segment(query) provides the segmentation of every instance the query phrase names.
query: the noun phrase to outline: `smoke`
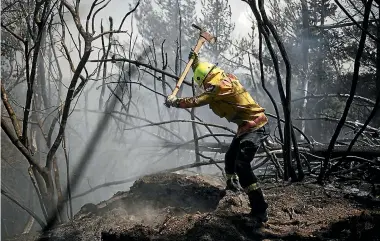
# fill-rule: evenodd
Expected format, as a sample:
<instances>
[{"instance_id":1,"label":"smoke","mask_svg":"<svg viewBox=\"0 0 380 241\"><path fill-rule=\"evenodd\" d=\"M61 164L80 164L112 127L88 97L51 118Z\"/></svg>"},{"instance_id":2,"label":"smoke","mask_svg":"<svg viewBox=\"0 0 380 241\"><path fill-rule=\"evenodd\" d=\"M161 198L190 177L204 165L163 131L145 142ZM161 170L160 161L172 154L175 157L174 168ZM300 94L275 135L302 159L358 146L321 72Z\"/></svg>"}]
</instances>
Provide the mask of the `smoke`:
<instances>
[{"instance_id":1,"label":"smoke","mask_svg":"<svg viewBox=\"0 0 380 241\"><path fill-rule=\"evenodd\" d=\"M103 127L106 134L102 136L90 160L87 170L81 174L79 185L73 196L105 183L122 180L132 176L137 176L190 163L195 160L194 152L186 150L177 150L167 153L172 149L163 147L168 143L158 137L178 142L178 138L156 126L128 131L124 129L147 124L144 120L132 117L137 116L155 123L162 120L177 119L190 119L190 114L183 110L168 109L163 104L165 99L160 95L157 102L154 93L137 84L127 84L126 92L123 97L123 103L127 106L129 93L132 93L132 102L128 112L131 116L126 116L126 111L122 108L117 110L123 114L116 113L112 114L112 119L107 126ZM83 93L79 98L69 119L67 131L68 147L71 164L71 172L73 172L77 161L81 155L83 150L90 142L90 138L96 127L98 122L104 115L103 107L99 108L99 97L102 89L96 87L102 84L99 80L98 83L89 82ZM100 189L74 200L74 212L78 211L83 204L88 202L97 203L112 196L116 191L128 189L132 182L122 184ZM175 123L164 126L179 135L185 140L192 140L191 124L187 123L182 124ZM207 106L197 109L196 114L206 122L226 125L228 123L212 115ZM140 82L152 89L154 88L154 78L140 69L139 76L129 80L129 76L122 76L122 81L129 81ZM118 68L109 64L107 76L106 82L115 82L120 80L120 72ZM120 13L115 9L122 9L119 4L127 6L126 2L119 2L114 9L111 4L105 9L111 9L115 27L124 13ZM142 39L133 23L133 39L137 37L134 54L143 51ZM124 45L128 51L129 47L129 36L125 34L117 35L118 41ZM182 96L192 96L190 86L183 86ZM103 25L107 27L105 19L111 12L104 11L98 17L103 19ZM132 30L129 18L124 25L130 34ZM88 62L88 72L92 72L96 65ZM207 167L202 170L215 173L216 169L212 167ZM107 100L111 94L107 88L103 99ZM161 83L157 81L157 91L162 93ZM95 42L94 49L101 46L101 40ZM90 59L98 59L96 51L92 54ZM174 59L174 54L168 51L168 59ZM66 163L60 162L60 170L64 170ZM174 80L167 77L167 81L173 86ZM58 152L59 159L63 159L63 151ZM70 76L65 76L65 83L70 82ZM202 133L206 133L205 127L199 126ZM85 100L84 93L88 93L87 104ZM65 183L64 175L61 175L62 183ZM212 141L213 139L207 137L204 141ZM69 27L75 29L74 25L70 22ZM190 81L191 74L190 72L186 81ZM110 84L111 88L115 88L116 84ZM235 128L232 124L228 124L230 128ZM214 128L215 133L222 132ZM128 63L123 66L128 70ZM94 84L96 88L88 89ZM183 46L188 49L194 46ZM196 39L191 40L195 45ZM79 175L76 172L70 175ZM184 57L188 53L182 53ZM166 44L173 44L173 41ZM169 63L173 69L173 64ZM73 47L73 43L69 44Z\"/></svg>"},{"instance_id":2,"label":"smoke","mask_svg":"<svg viewBox=\"0 0 380 241\"><path fill-rule=\"evenodd\" d=\"M154 126L130 130L126 129L148 124L177 119L190 119L190 114L182 109L167 108L163 105L165 98L150 91L145 86L163 94L161 79L154 79L152 70L145 70L141 67L137 76L128 77L129 64L119 62L115 64L108 62L105 82L103 82L101 70L98 80L96 71L79 97L73 101L72 110L66 130L67 151L70 162L70 177L79 177L78 186L72 194L72 197L90 190L88 194L73 199L74 214L86 203L98 203L109 198L119 190L128 190L134 180L116 185L104 185L106 184L191 163L195 161L194 151L167 147L169 142L183 142L193 139L192 123L171 123L160 126ZM136 18L128 17L124 24L124 28L129 33L115 34L113 41L120 46L112 46L109 58L114 54L118 57L134 58L142 52L145 56L144 62L154 65L151 42L144 40L138 31ZM303 81L309 80L309 92L327 93L329 89L318 89L322 80L318 79L318 75L312 76L309 72L305 74L301 72L302 67L302 47L298 38L293 39L287 35L285 29L279 32L285 42L293 69L293 78L292 93L294 99L304 96ZM88 168L75 173L76 167L87 146L92 142L91 138L96 131L99 123L106 114L105 110L116 84L109 83L119 81L135 82L126 84L123 95L119 97L123 104L118 103L118 109L111 113L110 120L105 126L101 126L104 132L99 138L97 147L91 150L91 157L87 160ZM120 0L115 0L97 14L95 24L96 34L100 33L101 22L105 30L109 30L109 17L112 17L114 27L118 27L125 14L135 2ZM246 69L231 68L232 72L237 75L241 81L253 95L254 99L270 113L274 113L273 106L262 89L257 71L253 73L253 84L251 73ZM252 32L252 23L246 13L247 5L242 1L231 3L232 21L237 24L232 34L232 40L239 40ZM58 83L50 79L52 103L57 103L58 99L64 100L72 75L68 61L60 54L59 63L62 70L64 91L59 95L57 88ZM75 67L79 61L77 47L83 53L83 43L79 46L77 29L70 15L66 15L65 20L72 37L67 32L66 41ZM231 129L236 129L235 125L217 117L207 106L196 109L195 114L205 122L226 126ZM168 56L168 66L164 71L174 74L175 54L172 50L178 33L173 33L165 43L166 52ZM320 59L325 57L319 49L321 41L314 36L307 40L307 46L314 51L309 55L311 60ZM279 97L272 69L269 66L266 70L266 81L269 91L273 94L279 106ZM64 151L60 147L57 156L62 187L66 185L66 166ZM15 100L15 106L22 106L25 97L26 85L22 83L10 93ZM81 1L79 10L82 24L86 26L86 17L92 0ZM93 44L93 50L90 60L100 59L102 55L102 41L99 37ZM187 45L182 46L182 70L187 60L187 51L196 44L197 38L190 38ZM326 107L318 102L309 102L310 109L305 112L310 115L322 110ZM312 135L320 134L321 127L327 127L311 121L307 128ZM161 43L156 41L157 68L162 68L160 47ZM220 173L219 169L212 165L201 168L203 173ZM192 96L191 86L183 85L181 96ZM87 73L93 73L98 63L89 62L85 65ZM243 64L249 66L245 51L234 49L232 43L230 47L243 56ZM245 49L253 52L257 52L257 36L253 36L252 49ZM161 24L152 35L158 35L166 31L166 27ZM203 153L215 159L224 158L222 153ZM204 126L197 125L199 136L209 133ZM46 159L46 150L40 150L39 157L43 164ZM200 144L207 142L216 142L211 137L200 140ZM7 181L18 174L3 173ZM167 82L173 87L176 80L166 77ZM37 201L32 205L34 210L41 210ZM257 60L252 60L255 71L259 69ZM214 133L223 133L221 129L211 127ZM230 142L231 138L218 137L221 141ZM278 19L273 19L276 26L283 26ZM100 95L104 97L103 105L99 106ZM58 124L53 133L53 139L57 136ZM298 108L301 101L293 104L294 109ZM271 121L272 132L275 128L275 121ZM199 13L201 7L198 3L195 11ZM22 107L16 107L18 114L22 112ZM191 70L186 80L191 82ZM109 40L107 36L103 39L107 45ZM102 95L102 86L105 84L105 92ZM52 75L57 76L57 70L53 70ZM191 172L198 170L194 168L186 171ZM58 42L60 37L57 33L55 36ZM104 187L90 191L100 185ZM132 49L133 53L131 57L128 52ZM227 53L225 57L233 57ZM226 61L219 57L218 61ZM124 71L119 70L124 65ZM292 22L293 26L299 22ZM191 28L189 25L182 28ZM293 113L296 118L298 113ZM30 181L25 179L25 184Z\"/></svg>"},{"instance_id":3,"label":"smoke","mask_svg":"<svg viewBox=\"0 0 380 241\"><path fill-rule=\"evenodd\" d=\"M92 156L88 161L88 170L75 170L82 153L91 141L91 137L104 114L105 105L99 107L99 98L101 91L102 80L96 80L92 78L78 98L74 99L65 134L68 157L70 162L69 171L70 177L76 177L80 174L78 186L72 196L82 193L99 185L170 168L194 162L195 156L193 151L181 149L172 151L169 155L170 148L163 148L168 143L161 138L176 142L180 141L173 134L156 126L128 131L123 129L146 124L148 122L131 116L136 116L154 122L172 119L190 119L190 114L184 110L167 109L163 104L165 99L159 95L157 103L154 93L136 84L129 85L123 98L123 104L128 103L128 94L132 93L132 102L129 108L130 116L126 116L125 109L119 108L117 113L112 113L112 119L107 126L103 126L105 134L98 138L99 145L93 151ZM106 31L109 27L108 17L112 16L114 26L118 26L132 1L111 1L108 6L98 13L95 22L95 35L100 33L100 22L104 27ZM51 92L51 103L56 103L65 99L67 88L73 75L68 62L62 55L62 48L57 48L59 59L59 64L63 74L63 90L60 95L57 89L59 84L53 80L52 76L56 78L59 71L54 67L48 74ZM75 214L85 203L97 203L110 197L118 191L128 189L133 181L96 190L86 195L73 200L73 210ZM124 46L127 51L126 58L131 43L136 43L134 54L143 53L142 39L138 32L135 20L128 18L123 27L128 30L128 34L120 34L114 35L120 44ZM78 48L83 53L83 43L78 42L78 32L71 16L67 13L64 17L66 24L66 41L74 66L79 62ZM200 107L195 112L204 122L225 125L233 130L236 126L215 116L208 107ZM185 140L191 140L193 136L190 123L173 123L164 125ZM21 106L25 101L26 84L21 84L12 90L10 94L15 101L17 112L21 117L22 110ZM62 188L66 185L66 165L64 151L60 147L56 153L59 167ZM153 89L154 78L140 69L139 76L129 80L127 76L123 76L123 80L132 81L138 81ZM108 63L106 82L118 81L121 74L116 65ZM93 1L87 0L82 2L79 9L81 25L86 26L86 16ZM99 59L102 53L99 49L102 45L101 38L93 42L93 50L90 59ZM211 173L221 173L216 167L212 166L202 167L202 172ZM47 149L42 147L38 154L41 164L45 162ZM96 69L96 63L88 62L86 66L86 72L91 73ZM183 85L182 96L192 96L192 92L189 86ZM232 5L233 21L238 17L237 9L240 4ZM183 51L193 47L198 39L194 38L190 40L189 46L183 46ZM37 200L31 206L38 214L42 216ZM105 88L104 103L112 95L108 88ZM202 126L198 125L200 135L209 132ZM119 49L111 48L112 53L124 55ZM245 31L238 26L235 31L244 36ZM39 135L39 146L45 146L43 137ZM166 71L173 73L173 63L169 63L169 67ZM162 93L161 83L157 81L157 91ZM182 69L188 53L182 52L183 60ZM54 31L54 36L58 43L61 36ZM174 53L169 51L168 59L175 59ZM48 69L48 58L44 56L44 65ZM52 136L54 141L59 125L57 125ZM206 138L201 141L214 142L214 138ZM166 80L173 86L175 81L167 77ZM210 128L216 133L222 133L219 128ZM174 45L174 41L167 41L165 46ZM230 138L218 138L222 141L230 142ZM216 158L223 158L222 153L211 157ZM190 72L186 80L190 82L191 72ZM110 83L111 90L117 85ZM56 116L56 112L46 112ZM27 178L22 183L30 183ZM10 174L5 180L12 178ZM159 34L162 29L156 29ZM21 190L17 186L14 190ZM106 36L105 43L109 42ZM189 25L182 28L190 28ZM133 37L130 43L131 33ZM128 63L125 67L128 71ZM53 21L60 19L56 17Z\"/></svg>"}]
</instances>

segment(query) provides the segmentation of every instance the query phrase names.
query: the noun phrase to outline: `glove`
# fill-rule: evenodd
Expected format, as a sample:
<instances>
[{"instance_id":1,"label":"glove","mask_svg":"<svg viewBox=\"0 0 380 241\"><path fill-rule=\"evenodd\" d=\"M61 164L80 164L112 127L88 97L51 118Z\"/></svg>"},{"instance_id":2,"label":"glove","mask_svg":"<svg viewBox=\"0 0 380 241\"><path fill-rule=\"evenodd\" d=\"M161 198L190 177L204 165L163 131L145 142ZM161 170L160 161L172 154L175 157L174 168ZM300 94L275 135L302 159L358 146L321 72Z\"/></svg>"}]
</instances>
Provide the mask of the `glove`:
<instances>
[{"instance_id":1,"label":"glove","mask_svg":"<svg viewBox=\"0 0 380 241\"><path fill-rule=\"evenodd\" d=\"M188 58L190 59L188 60L193 59L192 68L192 69L194 72L199 63L198 54L194 52L195 51L191 49L190 53Z\"/></svg>"},{"instance_id":2,"label":"glove","mask_svg":"<svg viewBox=\"0 0 380 241\"><path fill-rule=\"evenodd\" d=\"M198 56L198 54L194 52L194 51L192 48L191 50L188 57L189 61L190 59L194 59L194 62L197 62Z\"/></svg>"},{"instance_id":3,"label":"glove","mask_svg":"<svg viewBox=\"0 0 380 241\"><path fill-rule=\"evenodd\" d=\"M230 190L234 192L237 192L242 190L239 183L238 176L235 174L227 174L226 189L226 190Z\"/></svg>"},{"instance_id":4,"label":"glove","mask_svg":"<svg viewBox=\"0 0 380 241\"><path fill-rule=\"evenodd\" d=\"M177 97L173 95L168 95L170 96L167 96L165 103L165 104L167 107L174 106L172 107L177 107L177 102L178 98Z\"/></svg>"}]
</instances>

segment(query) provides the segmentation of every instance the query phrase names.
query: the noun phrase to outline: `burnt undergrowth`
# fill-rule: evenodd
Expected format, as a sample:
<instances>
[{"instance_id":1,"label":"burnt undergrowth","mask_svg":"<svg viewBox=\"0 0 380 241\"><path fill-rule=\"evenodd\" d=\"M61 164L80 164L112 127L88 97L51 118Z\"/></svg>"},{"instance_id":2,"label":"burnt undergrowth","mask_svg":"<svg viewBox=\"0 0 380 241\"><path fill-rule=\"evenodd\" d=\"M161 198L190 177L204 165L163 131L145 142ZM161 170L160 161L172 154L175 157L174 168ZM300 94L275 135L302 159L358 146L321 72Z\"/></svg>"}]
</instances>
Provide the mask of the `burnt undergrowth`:
<instances>
[{"instance_id":1,"label":"burnt undergrowth","mask_svg":"<svg viewBox=\"0 0 380 241\"><path fill-rule=\"evenodd\" d=\"M352 199L348 199L346 194L336 189L323 187L307 180L301 183L262 183L262 187L269 205L269 220L267 224L260 226L248 216L249 210L247 196L243 193L225 192L223 181L212 177L202 176L189 176L177 174L158 174L144 177L136 181L129 191L116 193L113 197L98 204L86 204L82 208L69 223L62 224L56 227L43 236L41 240L101 240L105 241L134 240L164 241L173 240L183 241L192 240L208 241L231 240L322 240L380 240L380 215L377 207L368 208ZM11 240L36 240L40 234L17 236Z\"/></svg>"}]
</instances>

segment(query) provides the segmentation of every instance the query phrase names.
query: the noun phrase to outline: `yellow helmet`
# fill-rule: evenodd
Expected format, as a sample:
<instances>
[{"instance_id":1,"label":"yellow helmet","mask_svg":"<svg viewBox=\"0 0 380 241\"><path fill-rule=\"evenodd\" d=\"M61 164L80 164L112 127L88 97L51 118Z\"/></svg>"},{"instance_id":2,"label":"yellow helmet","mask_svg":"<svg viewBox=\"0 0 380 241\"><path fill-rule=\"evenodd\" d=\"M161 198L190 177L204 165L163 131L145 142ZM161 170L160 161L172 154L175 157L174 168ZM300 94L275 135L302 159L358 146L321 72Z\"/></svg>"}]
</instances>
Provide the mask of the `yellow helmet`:
<instances>
[{"instance_id":1,"label":"yellow helmet","mask_svg":"<svg viewBox=\"0 0 380 241\"><path fill-rule=\"evenodd\" d=\"M214 73L218 71L222 71L220 70L222 69L216 68L216 65L206 62L199 62L196 67L194 71L194 75L193 78L196 83L199 87L202 87L202 85L206 77L207 77L212 73Z\"/></svg>"}]
</instances>

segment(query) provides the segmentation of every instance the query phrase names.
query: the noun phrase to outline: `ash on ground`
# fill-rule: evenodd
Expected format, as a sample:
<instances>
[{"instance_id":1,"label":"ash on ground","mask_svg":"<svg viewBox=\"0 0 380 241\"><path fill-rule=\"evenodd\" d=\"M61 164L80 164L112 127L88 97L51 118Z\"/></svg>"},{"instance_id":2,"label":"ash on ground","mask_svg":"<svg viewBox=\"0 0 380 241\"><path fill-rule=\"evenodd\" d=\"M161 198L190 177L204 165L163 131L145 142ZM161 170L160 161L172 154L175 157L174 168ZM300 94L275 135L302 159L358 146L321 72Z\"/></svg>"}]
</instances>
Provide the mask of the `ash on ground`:
<instances>
[{"instance_id":1,"label":"ash on ground","mask_svg":"<svg viewBox=\"0 0 380 241\"><path fill-rule=\"evenodd\" d=\"M249 210L247 196L243 193L235 193L224 190L224 183L218 179L208 176L192 176L170 173L146 176L136 181L129 191L117 193L111 198L98 204L87 204L77 213L72 221L57 226L47 234L43 235L37 233L18 236L10 240L30 241L35 240L102 240L106 241L123 240L145 240L149 241L186 240L214 241L231 240L352 240L359 241L380 240L380 217L378 205L366 206L336 188L319 186L311 181L290 184L280 183L263 183L262 187L266 198L269 204L269 220L264 226L260 227L248 216Z\"/></svg>"}]
</instances>

